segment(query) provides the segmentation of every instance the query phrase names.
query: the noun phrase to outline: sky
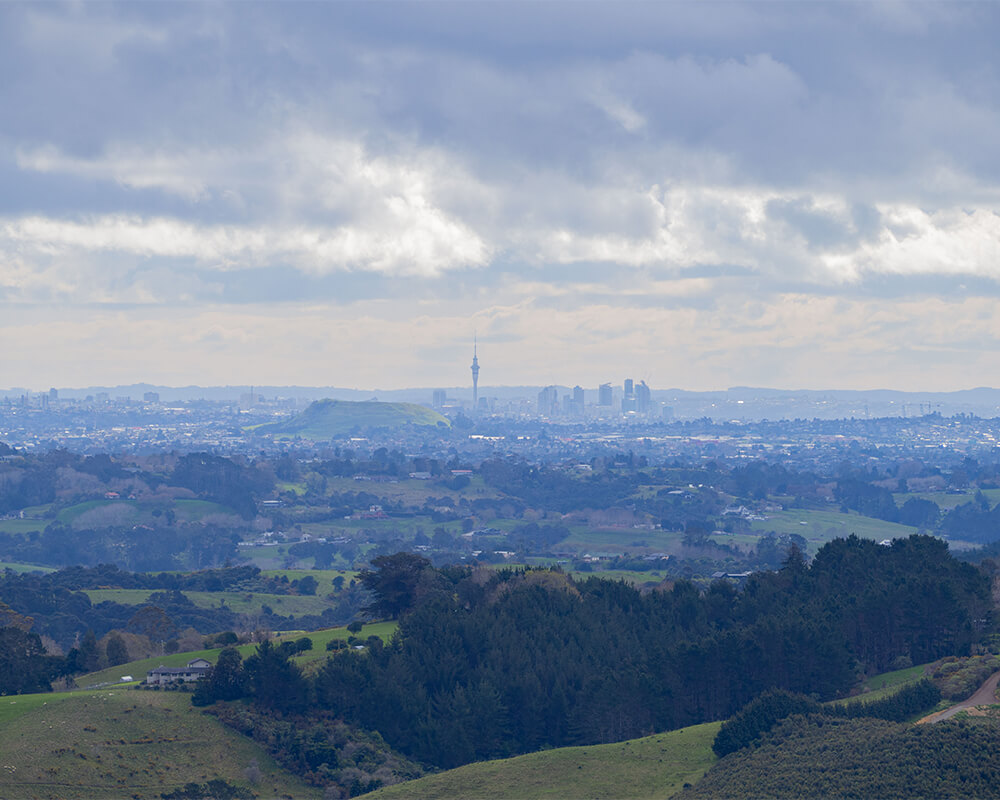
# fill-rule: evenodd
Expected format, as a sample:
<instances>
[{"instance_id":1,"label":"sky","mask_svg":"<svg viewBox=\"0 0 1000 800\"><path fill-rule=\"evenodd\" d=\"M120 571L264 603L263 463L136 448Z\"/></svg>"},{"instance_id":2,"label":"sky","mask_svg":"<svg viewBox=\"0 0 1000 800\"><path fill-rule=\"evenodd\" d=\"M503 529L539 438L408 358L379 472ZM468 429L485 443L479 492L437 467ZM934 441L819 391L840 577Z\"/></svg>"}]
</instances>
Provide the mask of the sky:
<instances>
[{"instance_id":1,"label":"sky","mask_svg":"<svg viewBox=\"0 0 1000 800\"><path fill-rule=\"evenodd\" d=\"M945 391L1000 383L1000 3L550 2L0 3L0 387L49 388L150 382L163 385L293 384L385 389L466 385L476 336L482 385L596 384L643 378L653 387L710 390L736 386Z\"/></svg>"}]
</instances>

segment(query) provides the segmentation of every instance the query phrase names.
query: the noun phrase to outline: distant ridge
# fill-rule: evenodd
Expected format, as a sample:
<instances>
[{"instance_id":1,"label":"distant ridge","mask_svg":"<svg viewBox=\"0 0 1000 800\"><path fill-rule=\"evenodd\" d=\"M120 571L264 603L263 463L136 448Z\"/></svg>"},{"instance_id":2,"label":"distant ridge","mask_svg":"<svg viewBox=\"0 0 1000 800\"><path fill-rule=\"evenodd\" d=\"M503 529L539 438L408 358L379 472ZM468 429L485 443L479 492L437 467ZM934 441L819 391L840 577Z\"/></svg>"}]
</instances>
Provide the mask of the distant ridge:
<instances>
[{"instance_id":1,"label":"distant ridge","mask_svg":"<svg viewBox=\"0 0 1000 800\"><path fill-rule=\"evenodd\" d=\"M394 403L374 401L355 401L324 399L311 403L304 411L287 421L262 425L255 428L255 432L270 434L280 438L298 436L309 439L321 440L369 428L398 428L406 425L450 427L449 419L427 407L410 403Z\"/></svg>"}]
</instances>

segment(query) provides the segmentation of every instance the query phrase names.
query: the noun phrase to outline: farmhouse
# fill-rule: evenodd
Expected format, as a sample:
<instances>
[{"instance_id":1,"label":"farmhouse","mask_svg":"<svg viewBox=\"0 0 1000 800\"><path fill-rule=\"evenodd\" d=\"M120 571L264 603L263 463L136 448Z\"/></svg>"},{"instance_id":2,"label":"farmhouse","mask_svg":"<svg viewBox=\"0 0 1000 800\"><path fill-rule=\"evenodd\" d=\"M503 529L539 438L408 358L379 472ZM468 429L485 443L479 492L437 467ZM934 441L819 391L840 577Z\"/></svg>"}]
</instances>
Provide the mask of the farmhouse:
<instances>
[{"instance_id":1,"label":"farmhouse","mask_svg":"<svg viewBox=\"0 0 1000 800\"><path fill-rule=\"evenodd\" d=\"M185 667L171 668L160 666L147 672L146 683L150 685L162 685L181 682L194 682L206 674L211 667L211 663L202 657L189 661Z\"/></svg>"}]
</instances>

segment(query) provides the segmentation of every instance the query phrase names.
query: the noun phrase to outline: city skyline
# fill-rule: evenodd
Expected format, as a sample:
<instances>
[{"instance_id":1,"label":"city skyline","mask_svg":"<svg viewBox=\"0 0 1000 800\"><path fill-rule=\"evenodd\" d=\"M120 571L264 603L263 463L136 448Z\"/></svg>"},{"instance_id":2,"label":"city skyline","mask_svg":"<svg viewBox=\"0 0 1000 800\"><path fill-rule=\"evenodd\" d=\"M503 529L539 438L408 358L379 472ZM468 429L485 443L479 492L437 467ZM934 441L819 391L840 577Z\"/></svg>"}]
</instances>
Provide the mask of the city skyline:
<instances>
[{"instance_id":1,"label":"city skyline","mask_svg":"<svg viewBox=\"0 0 1000 800\"><path fill-rule=\"evenodd\" d=\"M993 155L1000 132L1000 6L978 3L463 4L413 3L0 4L0 102L17 112L0 121L0 387L227 384L338 385L394 389L468 382L467 330L485 343L491 385L598 385L614 374L700 392L739 386L809 389L948 391L1000 384L1000 166Z\"/></svg>"}]
</instances>

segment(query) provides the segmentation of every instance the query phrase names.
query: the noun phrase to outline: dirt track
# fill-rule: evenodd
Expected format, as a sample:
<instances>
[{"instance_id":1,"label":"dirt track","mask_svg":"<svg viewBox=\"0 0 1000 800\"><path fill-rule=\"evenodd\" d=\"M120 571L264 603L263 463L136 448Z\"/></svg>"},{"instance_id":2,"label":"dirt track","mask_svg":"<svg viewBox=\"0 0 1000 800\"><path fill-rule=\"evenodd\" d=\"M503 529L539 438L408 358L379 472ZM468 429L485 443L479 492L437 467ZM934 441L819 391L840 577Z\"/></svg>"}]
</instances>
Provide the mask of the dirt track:
<instances>
[{"instance_id":1,"label":"dirt track","mask_svg":"<svg viewBox=\"0 0 1000 800\"><path fill-rule=\"evenodd\" d=\"M996 703L994 695L997 686L1000 681L1000 671L990 677L971 697L946 709L931 714L919 720L916 724L935 723L949 718L961 711L978 706L990 705Z\"/></svg>"}]
</instances>

